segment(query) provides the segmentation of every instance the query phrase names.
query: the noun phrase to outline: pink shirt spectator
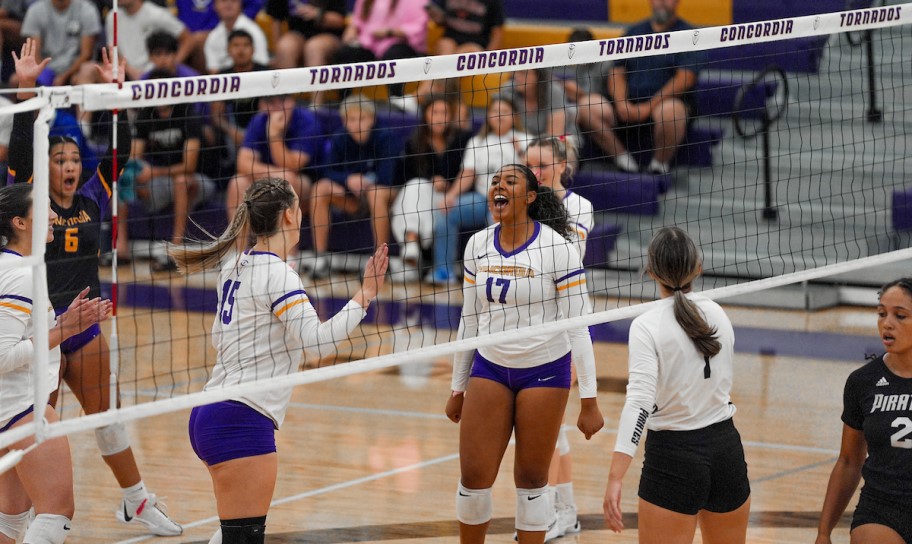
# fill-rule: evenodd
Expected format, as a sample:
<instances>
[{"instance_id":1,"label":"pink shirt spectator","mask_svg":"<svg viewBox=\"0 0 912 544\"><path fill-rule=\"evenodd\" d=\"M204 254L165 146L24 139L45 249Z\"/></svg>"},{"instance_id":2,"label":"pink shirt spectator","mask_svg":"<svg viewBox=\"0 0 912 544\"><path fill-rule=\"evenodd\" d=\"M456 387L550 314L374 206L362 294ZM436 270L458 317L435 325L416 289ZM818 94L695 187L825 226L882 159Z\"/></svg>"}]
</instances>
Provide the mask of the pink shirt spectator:
<instances>
[{"instance_id":1,"label":"pink shirt spectator","mask_svg":"<svg viewBox=\"0 0 912 544\"><path fill-rule=\"evenodd\" d=\"M366 0L357 0L353 9L351 24L358 30L358 40L361 46L373 52L376 57L380 58L393 45L400 42L400 38L390 37L375 38L374 31L383 31L390 28L401 30L406 36L407 43L417 52L426 52L428 17L424 7L427 0L397 0L394 11L390 9L395 0L375 0L367 20L362 18L363 5Z\"/></svg>"}]
</instances>

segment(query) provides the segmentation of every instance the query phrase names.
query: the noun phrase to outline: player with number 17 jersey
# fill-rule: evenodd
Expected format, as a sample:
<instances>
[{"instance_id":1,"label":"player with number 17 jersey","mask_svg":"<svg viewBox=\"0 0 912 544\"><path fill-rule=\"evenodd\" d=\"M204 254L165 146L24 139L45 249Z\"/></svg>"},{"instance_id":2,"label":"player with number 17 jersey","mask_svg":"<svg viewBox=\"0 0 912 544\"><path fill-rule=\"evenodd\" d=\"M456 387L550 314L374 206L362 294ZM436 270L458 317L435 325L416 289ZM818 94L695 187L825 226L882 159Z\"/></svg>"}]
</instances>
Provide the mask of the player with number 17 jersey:
<instances>
[{"instance_id":1,"label":"player with number 17 jersey","mask_svg":"<svg viewBox=\"0 0 912 544\"><path fill-rule=\"evenodd\" d=\"M533 235L528 242L512 251L505 251L499 244L499 225L493 225L475 234L467 245L464 262L465 284L474 286L474 297L466 290L463 317L465 328L472 329L477 322L477 335L482 336L556 321L562 317L576 317L590 313L585 273L579 256L570 243L546 225L536 222ZM569 332L544 332L524 338L522 342L509 342L478 348L477 352L482 357L506 368L529 368L549 363L565 356L571 351L571 335L579 333L590 341L585 327ZM580 391L594 395L596 390L594 360L577 361ZM454 369L453 390L464 390L471 365L470 359Z\"/></svg>"}]
</instances>

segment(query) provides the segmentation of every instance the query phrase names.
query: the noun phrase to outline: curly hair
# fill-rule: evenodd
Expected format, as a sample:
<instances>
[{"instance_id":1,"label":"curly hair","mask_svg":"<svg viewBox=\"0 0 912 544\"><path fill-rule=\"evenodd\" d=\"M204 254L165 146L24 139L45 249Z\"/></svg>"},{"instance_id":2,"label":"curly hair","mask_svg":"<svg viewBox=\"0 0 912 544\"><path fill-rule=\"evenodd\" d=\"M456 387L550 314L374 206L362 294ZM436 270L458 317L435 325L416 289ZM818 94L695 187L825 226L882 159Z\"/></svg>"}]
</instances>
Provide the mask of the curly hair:
<instances>
[{"instance_id":1,"label":"curly hair","mask_svg":"<svg viewBox=\"0 0 912 544\"><path fill-rule=\"evenodd\" d=\"M502 167L501 171L506 168L514 168L523 174L527 182L527 190L536 193L536 198L528 207L528 215L532 219L546 225L566 239L570 240L571 229L567 211L562 202L549 187L542 186L532 170L523 164L509 164Z\"/></svg>"}]
</instances>

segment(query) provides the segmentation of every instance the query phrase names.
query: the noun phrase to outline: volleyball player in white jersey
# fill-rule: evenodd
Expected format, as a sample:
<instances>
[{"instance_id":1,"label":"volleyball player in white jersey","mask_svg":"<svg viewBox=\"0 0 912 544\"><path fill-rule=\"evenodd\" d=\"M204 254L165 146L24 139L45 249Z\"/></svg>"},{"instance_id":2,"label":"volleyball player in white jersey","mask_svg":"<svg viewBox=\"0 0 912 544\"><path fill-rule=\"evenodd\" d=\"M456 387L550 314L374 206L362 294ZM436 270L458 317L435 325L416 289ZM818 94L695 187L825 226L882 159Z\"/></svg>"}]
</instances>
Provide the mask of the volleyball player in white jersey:
<instances>
[{"instance_id":1,"label":"volleyball player in white jersey","mask_svg":"<svg viewBox=\"0 0 912 544\"><path fill-rule=\"evenodd\" d=\"M212 341L218 352L216 364L206 390L246 383L297 372L304 350L324 355L339 341L344 340L366 315L366 310L383 283L388 263L387 245L379 247L366 265L362 287L340 312L322 324L298 275L285 260L299 242L302 214L296 194L285 179L268 178L255 181L247 191L230 226L217 240L206 246L193 245L173 246L168 250L184 274L221 266L217 312L212 331ZM221 538L216 534L213 541L229 544L255 544L264 542L265 522L277 476L277 460L274 431L281 427L292 392L291 387L241 396L236 399L192 409L188 431L194 451L207 466L212 479L221 526ZM235 246L239 233L250 231L257 243L240 255L225 258Z\"/></svg>"},{"instance_id":2,"label":"volleyball player in white jersey","mask_svg":"<svg viewBox=\"0 0 912 544\"><path fill-rule=\"evenodd\" d=\"M535 138L526 149L524 156L526 164L536 175L543 186L549 187L561 201L567 210L571 228L570 239L574 244L582 261L585 257L587 237L594 224L593 205L587 200L566 187L568 181L571 177L577 160L576 151L571 138L547 136ZM566 427L562 425L553 457L549 474L549 487L553 489L553 495L560 536L580 531L572 479L572 460Z\"/></svg>"},{"instance_id":3,"label":"volleyball player in white jersey","mask_svg":"<svg viewBox=\"0 0 912 544\"><path fill-rule=\"evenodd\" d=\"M33 364L35 353L33 330L35 316L47 319L50 330L47 391L57 388L61 357L59 345L65 340L106 319L111 309L111 302L98 299L86 300L89 288L84 289L58 318L50 304L45 312L33 305L32 271L29 267L5 268L0 275L0 434L34 421L34 376ZM48 440L24 456L14 468L0 474L0 544L14 543L21 537L26 544L61 544L68 535L74 510L72 466L67 437ZM32 186L24 184L0 188L0 263L5 264L31 255L32 239ZM35 443L31 436L0 450L0 458L12 449L25 450ZM57 422L57 417L52 406L47 405L39 412L49 422ZM57 215L50 209L46 242L53 241L53 222ZM29 524L29 510L33 506L36 512L36 518Z\"/></svg>"},{"instance_id":4,"label":"volleyball player in white jersey","mask_svg":"<svg viewBox=\"0 0 912 544\"><path fill-rule=\"evenodd\" d=\"M569 332L543 333L513 343L504 343L458 354L454 359L452 394L445 409L449 419L460 423L460 453L461 479L455 500L461 543L483 543L492 514L491 489L511 435L515 431L516 526L520 543L540 543L554 535L556 520L551 494L547 491L548 471L569 394L571 382L570 355L578 366L581 405L578 426L588 439L605 424L597 404L594 354L587 327L580 327ZM464 302L458 338L497 334L523 327L552 322L561 317L577 317L590 311L585 274L579 256L566 237L570 233L565 209L551 190L541 186L529 167L516 164L504 166L492 177L487 200L495 224L473 235L465 251Z\"/></svg>"},{"instance_id":5,"label":"volleyball player in white jersey","mask_svg":"<svg viewBox=\"0 0 912 544\"><path fill-rule=\"evenodd\" d=\"M648 429L644 464L639 487L639 542L643 544L692 543L698 521L704 544L737 544L745 542L750 502L750 489L741 439L731 419L736 409L729 399L733 376L734 329L720 305L692 291L692 282L702 273L702 266L696 245L682 229L672 227L659 230L648 247L647 274L657 282L662 299L658 306L633 320L629 336L629 381L604 501L604 512L608 527L617 532L623 529L620 505L622 482L644 432Z\"/></svg>"}]
</instances>

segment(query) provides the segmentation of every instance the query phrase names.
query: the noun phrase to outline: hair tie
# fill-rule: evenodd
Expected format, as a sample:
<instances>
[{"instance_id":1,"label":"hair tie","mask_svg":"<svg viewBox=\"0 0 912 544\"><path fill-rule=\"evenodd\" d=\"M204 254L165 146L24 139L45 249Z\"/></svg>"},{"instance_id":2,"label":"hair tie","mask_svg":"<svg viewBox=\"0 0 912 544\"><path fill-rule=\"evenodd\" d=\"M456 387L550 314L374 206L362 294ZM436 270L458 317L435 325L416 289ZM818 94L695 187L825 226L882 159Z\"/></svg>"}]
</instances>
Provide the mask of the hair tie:
<instances>
[{"instance_id":1,"label":"hair tie","mask_svg":"<svg viewBox=\"0 0 912 544\"><path fill-rule=\"evenodd\" d=\"M682 291L683 288L679 286L680 287L676 287L672 288L672 290L673 292Z\"/></svg>"},{"instance_id":2,"label":"hair tie","mask_svg":"<svg viewBox=\"0 0 912 544\"><path fill-rule=\"evenodd\" d=\"M245 200L244 203L248 209L248 211L251 207L251 201L249 200Z\"/></svg>"},{"instance_id":3,"label":"hair tie","mask_svg":"<svg viewBox=\"0 0 912 544\"><path fill-rule=\"evenodd\" d=\"M565 142L566 140L566 134L561 134L563 135L558 136L558 140L562 142Z\"/></svg>"}]
</instances>

